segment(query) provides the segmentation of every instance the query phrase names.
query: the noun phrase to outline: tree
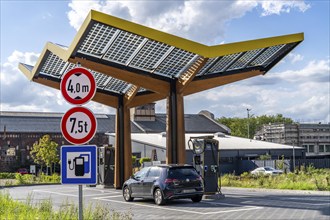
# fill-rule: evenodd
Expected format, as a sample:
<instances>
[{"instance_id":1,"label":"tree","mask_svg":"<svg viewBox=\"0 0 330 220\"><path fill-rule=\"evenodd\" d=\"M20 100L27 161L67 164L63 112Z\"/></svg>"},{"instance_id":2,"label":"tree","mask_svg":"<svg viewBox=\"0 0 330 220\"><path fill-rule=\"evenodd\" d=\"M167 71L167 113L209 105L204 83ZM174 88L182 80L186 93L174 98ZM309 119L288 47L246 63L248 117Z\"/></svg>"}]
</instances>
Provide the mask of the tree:
<instances>
[{"instance_id":1,"label":"tree","mask_svg":"<svg viewBox=\"0 0 330 220\"><path fill-rule=\"evenodd\" d=\"M281 114L274 115L268 116L269 115L255 116L248 118L250 119L244 118L237 118L239 117L229 118L224 117L216 119L218 122L225 125L231 129L231 135L241 137L247 138L248 137L247 132L248 132L247 125L249 124L250 135L248 136L252 137L258 129L260 129L262 125L272 123L277 123L292 124L293 120L289 118L283 117L282 113Z\"/></svg>"},{"instance_id":2,"label":"tree","mask_svg":"<svg viewBox=\"0 0 330 220\"><path fill-rule=\"evenodd\" d=\"M50 135L43 135L45 136L41 137L37 143L33 144L33 147L30 153L31 157L33 158L34 162L40 165L42 170L42 166L46 165L46 166L51 168L51 173L53 173L52 166L52 164L57 163L59 162L58 149L57 151L58 144L55 142L51 140Z\"/></svg>"}]
</instances>

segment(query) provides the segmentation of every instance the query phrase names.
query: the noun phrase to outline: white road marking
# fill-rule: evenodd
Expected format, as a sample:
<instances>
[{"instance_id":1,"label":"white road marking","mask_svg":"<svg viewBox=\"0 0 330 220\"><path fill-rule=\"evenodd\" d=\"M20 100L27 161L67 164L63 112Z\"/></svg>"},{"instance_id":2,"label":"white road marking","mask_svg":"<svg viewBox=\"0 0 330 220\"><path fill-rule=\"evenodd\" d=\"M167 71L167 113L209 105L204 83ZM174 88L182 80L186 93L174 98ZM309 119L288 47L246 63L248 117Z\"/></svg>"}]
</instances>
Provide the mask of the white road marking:
<instances>
[{"instance_id":1,"label":"white road marking","mask_svg":"<svg viewBox=\"0 0 330 220\"><path fill-rule=\"evenodd\" d=\"M99 200L107 198L121 197L123 196L121 195L114 195L112 196L97 197L92 199L99 199Z\"/></svg>"},{"instance_id":2,"label":"white road marking","mask_svg":"<svg viewBox=\"0 0 330 220\"><path fill-rule=\"evenodd\" d=\"M313 201L324 202L328 202L329 204L330 200L330 196L328 199L324 199L323 201L323 199L309 198L308 199L304 198L303 200L304 200L307 201L305 200ZM294 198L288 198L286 199L293 200L302 200L302 198L298 198L292 197Z\"/></svg>"},{"instance_id":3,"label":"white road marking","mask_svg":"<svg viewBox=\"0 0 330 220\"><path fill-rule=\"evenodd\" d=\"M70 194L57 192L50 191L44 190L32 190L35 192L42 192L52 194L54 194L68 196L78 197L78 195L75 195L79 192L76 192L76 194ZM99 194L83 194L83 197L98 196L102 195L106 195L108 194L110 195L114 193L101 193L103 194L97 193ZM118 197L122 195L117 195L113 197Z\"/></svg>"},{"instance_id":4,"label":"white road marking","mask_svg":"<svg viewBox=\"0 0 330 220\"><path fill-rule=\"evenodd\" d=\"M99 198L98 200L106 201L111 202L119 203L123 204L139 206L146 207L154 208L159 209L173 211L183 212L197 214L203 215L214 214L232 212L246 211L250 210L261 209L264 207L248 206L250 208L246 208L231 210L227 210L212 212L201 212L186 210L171 208L165 207L155 206L144 204L140 204L131 202L129 203L125 201L120 201L108 199L102 199ZM93 198L96 199L98 198ZM232 205L231 203L230 205Z\"/></svg>"},{"instance_id":5,"label":"white road marking","mask_svg":"<svg viewBox=\"0 0 330 220\"><path fill-rule=\"evenodd\" d=\"M78 197L78 195L70 194L63 193L50 191L44 190L31 190L34 192L40 192L52 194L62 195L67 196Z\"/></svg>"},{"instance_id":6,"label":"white road marking","mask_svg":"<svg viewBox=\"0 0 330 220\"><path fill-rule=\"evenodd\" d=\"M290 203L300 204L307 205L317 206L324 205L329 205L329 203L317 203L301 202L289 201L282 199L278 199L280 200L276 200L278 201ZM241 203L252 203L252 202L254 203L255 201L244 201ZM271 200L266 200L269 201Z\"/></svg>"},{"instance_id":7,"label":"white road marking","mask_svg":"<svg viewBox=\"0 0 330 220\"><path fill-rule=\"evenodd\" d=\"M115 194L120 193L121 195L122 192L121 191L119 192L111 190L98 189L88 188L84 188L84 190L96 191L104 193L117 193Z\"/></svg>"},{"instance_id":8,"label":"white road marking","mask_svg":"<svg viewBox=\"0 0 330 220\"><path fill-rule=\"evenodd\" d=\"M221 205L231 206L236 207L234 206L238 207L242 207L242 205L232 204L228 203L216 202L211 202L201 201L201 203L206 203L208 204ZM257 207L255 206L248 206L251 207Z\"/></svg>"}]
</instances>

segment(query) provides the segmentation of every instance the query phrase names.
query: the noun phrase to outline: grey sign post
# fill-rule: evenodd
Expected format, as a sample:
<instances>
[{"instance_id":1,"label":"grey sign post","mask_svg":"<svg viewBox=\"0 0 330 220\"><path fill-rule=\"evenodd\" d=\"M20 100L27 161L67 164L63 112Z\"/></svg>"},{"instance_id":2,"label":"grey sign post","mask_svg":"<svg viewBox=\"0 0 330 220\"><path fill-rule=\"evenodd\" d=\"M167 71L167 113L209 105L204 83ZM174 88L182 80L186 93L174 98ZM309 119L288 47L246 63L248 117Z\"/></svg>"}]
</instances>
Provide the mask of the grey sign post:
<instances>
[{"instance_id":1,"label":"grey sign post","mask_svg":"<svg viewBox=\"0 0 330 220\"><path fill-rule=\"evenodd\" d=\"M73 145L61 146L61 184L78 184L78 195L79 199L78 210L78 214L79 220L83 220L83 193L82 184L92 185L97 183L97 147L94 145L79 145L81 146Z\"/></svg>"}]
</instances>

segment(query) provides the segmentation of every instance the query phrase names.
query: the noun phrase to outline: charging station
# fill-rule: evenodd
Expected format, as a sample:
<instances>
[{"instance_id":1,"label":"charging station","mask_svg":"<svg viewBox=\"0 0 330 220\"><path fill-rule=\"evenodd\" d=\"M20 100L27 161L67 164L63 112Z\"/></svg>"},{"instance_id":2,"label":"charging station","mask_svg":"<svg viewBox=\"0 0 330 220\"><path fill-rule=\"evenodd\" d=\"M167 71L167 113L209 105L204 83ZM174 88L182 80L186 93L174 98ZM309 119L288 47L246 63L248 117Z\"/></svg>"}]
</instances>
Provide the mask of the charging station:
<instances>
[{"instance_id":1,"label":"charging station","mask_svg":"<svg viewBox=\"0 0 330 220\"><path fill-rule=\"evenodd\" d=\"M193 165L197 171L202 177L204 181L204 194L208 195L221 194L221 187L218 183L219 179L219 157L220 159L219 150L219 142L212 137L214 136L203 136L199 137L190 137L189 142L188 140L188 145L193 154L192 157L192 161Z\"/></svg>"},{"instance_id":2,"label":"charging station","mask_svg":"<svg viewBox=\"0 0 330 220\"><path fill-rule=\"evenodd\" d=\"M105 188L114 187L114 164L115 152L115 148L111 146L104 146L98 148L98 185L99 185Z\"/></svg>"}]
</instances>

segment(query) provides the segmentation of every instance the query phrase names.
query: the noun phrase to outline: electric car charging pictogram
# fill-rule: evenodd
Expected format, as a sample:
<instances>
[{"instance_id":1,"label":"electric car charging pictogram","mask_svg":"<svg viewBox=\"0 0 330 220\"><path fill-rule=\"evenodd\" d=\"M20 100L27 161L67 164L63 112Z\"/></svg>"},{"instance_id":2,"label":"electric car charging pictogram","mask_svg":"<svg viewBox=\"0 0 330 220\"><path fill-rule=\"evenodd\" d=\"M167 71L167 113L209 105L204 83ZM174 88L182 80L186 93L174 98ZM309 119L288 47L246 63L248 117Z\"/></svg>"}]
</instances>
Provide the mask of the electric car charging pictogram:
<instances>
[{"instance_id":1,"label":"electric car charging pictogram","mask_svg":"<svg viewBox=\"0 0 330 220\"><path fill-rule=\"evenodd\" d=\"M88 145L78 146L71 145L67 146L61 146L61 176L62 184L96 184L97 180L97 147L94 145Z\"/></svg>"}]
</instances>

